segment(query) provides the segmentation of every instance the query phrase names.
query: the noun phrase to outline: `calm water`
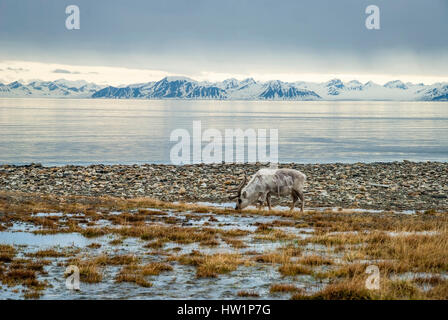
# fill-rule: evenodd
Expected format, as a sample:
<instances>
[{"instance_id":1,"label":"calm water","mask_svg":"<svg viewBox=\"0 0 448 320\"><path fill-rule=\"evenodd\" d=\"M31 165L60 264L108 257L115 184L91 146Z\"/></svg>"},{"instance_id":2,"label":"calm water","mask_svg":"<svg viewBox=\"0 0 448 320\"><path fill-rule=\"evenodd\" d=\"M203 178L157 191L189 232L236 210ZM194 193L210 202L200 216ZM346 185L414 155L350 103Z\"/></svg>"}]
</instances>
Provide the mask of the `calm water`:
<instances>
[{"instance_id":1,"label":"calm water","mask_svg":"<svg viewBox=\"0 0 448 320\"><path fill-rule=\"evenodd\" d=\"M215 128L224 133L225 128L260 129L278 128L279 132L279 161L307 163L410 160L419 161L448 161L448 103L412 102L271 102L197 101L99 100L25 99L0 99L0 163L19 164L39 162L45 165L82 164L102 163L109 164L170 163L170 149L177 142L169 142L172 130L180 128L187 129L192 135L192 121L201 119L202 129Z\"/></svg>"}]
</instances>

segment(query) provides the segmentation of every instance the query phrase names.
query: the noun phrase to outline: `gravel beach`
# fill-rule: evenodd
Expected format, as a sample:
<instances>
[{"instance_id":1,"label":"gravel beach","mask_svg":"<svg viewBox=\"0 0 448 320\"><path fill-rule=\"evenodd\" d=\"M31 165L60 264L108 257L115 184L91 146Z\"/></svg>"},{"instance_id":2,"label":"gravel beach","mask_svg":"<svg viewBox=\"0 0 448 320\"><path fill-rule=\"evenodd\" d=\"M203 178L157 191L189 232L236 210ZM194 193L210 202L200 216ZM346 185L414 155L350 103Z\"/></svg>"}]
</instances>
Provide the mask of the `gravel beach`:
<instances>
[{"instance_id":1,"label":"gravel beach","mask_svg":"<svg viewBox=\"0 0 448 320\"><path fill-rule=\"evenodd\" d=\"M177 166L171 165L105 165L46 167L36 164L22 166L8 165L0 165L0 191L15 191L56 195L111 196L127 198L150 197L166 201L217 202L228 202L228 190L235 187L242 178L245 171L249 176L266 165L262 164L206 164ZM387 210L448 210L448 163L434 162L404 162L341 164L343 163L323 164L281 164L279 168L292 168L300 170L307 175L305 190L306 207L333 207ZM290 198L273 198L273 204L290 205Z\"/></svg>"}]
</instances>

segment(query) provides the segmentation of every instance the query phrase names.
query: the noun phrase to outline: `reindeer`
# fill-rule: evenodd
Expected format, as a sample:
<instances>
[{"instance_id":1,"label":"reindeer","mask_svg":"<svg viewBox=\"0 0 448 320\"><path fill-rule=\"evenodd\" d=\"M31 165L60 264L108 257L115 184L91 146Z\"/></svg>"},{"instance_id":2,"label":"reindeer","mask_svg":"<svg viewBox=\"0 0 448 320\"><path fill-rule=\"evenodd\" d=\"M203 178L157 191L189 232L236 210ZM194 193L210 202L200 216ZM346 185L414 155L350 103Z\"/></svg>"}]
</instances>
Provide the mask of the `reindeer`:
<instances>
[{"instance_id":1,"label":"reindeer","mask_svg":"<svg viewBox=\"0 0 448 320\"><path fill-rule=\"evenodd\" d=\"M294 209L295 205L300 198L301 202L301 212L304 212L304 200L303 189L306 179L306 175L297 170L291 169L278 169L266 168L260 170L254 174L246 186L244 187L247 181L246 174L244 176L244 181L233 191L237 194L232 196L231 195L230 200L237 199L235 210L241 210L250 205L258 203L261 207L266 201L270 211L271 209L271 195L278 196L284 196L291 195L293 200L290 210Z\"/></svg>"}]
</instances>

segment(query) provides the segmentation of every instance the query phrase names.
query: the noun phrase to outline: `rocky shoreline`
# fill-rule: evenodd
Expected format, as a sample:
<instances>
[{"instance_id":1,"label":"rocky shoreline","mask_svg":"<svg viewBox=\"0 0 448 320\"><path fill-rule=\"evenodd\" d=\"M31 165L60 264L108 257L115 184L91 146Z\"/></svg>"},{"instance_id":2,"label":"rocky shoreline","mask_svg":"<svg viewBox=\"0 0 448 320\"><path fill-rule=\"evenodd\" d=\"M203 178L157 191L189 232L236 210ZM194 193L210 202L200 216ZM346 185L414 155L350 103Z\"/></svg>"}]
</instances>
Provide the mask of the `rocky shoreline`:
<instances>
[{"instance_id":1,"label":"rocky shoreline","mask_svg":"<svg viewBox=\"0 0 448 320\"><path fill-rule=\"evenodd\" d=\"M228 202L228 190L235 187L242 178L245 171L249 176L266 165L260 164L205 164L180 166L147 164L143 165L105 165L46 167L36 164L22 166L8 165L0 165L0 191L14 191L65 196L73 195L94 196L113 196L127 198L150 197L166 201L216 202ZM280 167L297 169L305 173L308 177L305 189L306 207L333 207L387 210L448 210L448 163L434 162L416 162L404 161L402 162L341 164L343 163L323 164L281 164ZM285 205L291 203L289 198L278 199L274 197L272 203Z\"/></svg>"}]
</instances>

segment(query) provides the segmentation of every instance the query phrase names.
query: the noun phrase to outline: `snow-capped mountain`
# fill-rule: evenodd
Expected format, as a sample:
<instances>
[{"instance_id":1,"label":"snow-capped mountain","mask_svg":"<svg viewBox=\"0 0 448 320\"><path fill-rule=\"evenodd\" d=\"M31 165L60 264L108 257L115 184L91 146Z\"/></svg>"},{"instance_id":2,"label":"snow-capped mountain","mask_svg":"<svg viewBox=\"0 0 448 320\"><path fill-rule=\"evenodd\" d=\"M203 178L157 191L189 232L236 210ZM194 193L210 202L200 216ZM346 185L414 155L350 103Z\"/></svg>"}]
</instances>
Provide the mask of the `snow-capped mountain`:
<instances>
[{"instance_id":1,"label":"snow-capped mountain","mask_svg":"<svg viewBox=\"0 0 448 320\"><path fill-rule=\"evenodd\" d=\"M58 98L62 97L73 98L86 98L91 97L94 93L102 88L101 86L83 81L69 81L61 79L54 81L40 81L38 80L32 81L26 84L17 81L7 84L0 83L0 97L51 97Z\"/></svg>"},{"instance_id":2,"label":"snow-capped mountain","mask_svg":"<svg viewBox=\"0 0 448 320\"><path fill-rule=\"evenodd\" d=\"M382 100L405 101L447 101L447 93L448 95L447 83L438 83L433 85L429 85L406 83L406 84L399 80L391 81L383 85L380 85L370 81L363 84L356 80L344 82L338 79L334 79L324 83L306 83L302 85L302 88L310 90L316 93L324 100Z\"/></svg>"},{"instance_id":3,"label":"snow-capped mountain","mask_svg":"<svg viewBox=\"0 0 448 320\"><path fill-rule=\"evenodd\" d=\"M448 101L448 84L446 83L439 83L429 86L423 86L419 87L422 88L416 92L421 96L421 100L430 101Z\"/></svg>"},{"instance_id":4,"label":"snow-capped mountain","mask_svg":"<svg viewBox=\"0 0 448 320\"><path fill-rule=\"evenodd\" d=\"M306 89L302 89L298 88L293 85L289 84L277 80L267 82L263 87L263 92L257 96L261 99L274 100L282 99L287 100L317 100L321 97L314 92Z\"/></svg>"},{"instance_id":5,"label":"snow-capped mountain","mask_svg":"<svg viewBox=\"0 0 448 320\"><path fill-rule=\"evenodd\" d=\"M201 82L185 77L166 77L158 81L120 86L101 86L83 81L68 81L64 80L50 81L33 81L26 84L17 81L7 84L0 83L0 97L58 97L91 98L138 99L205 99L228 100L295 100L299 101L320 100L385 100L408 101L448 101L448 83L438 83L431 85L404 83L399 80L391 81L381 86L371 81L364 84L356 80L344 82L339 79L335 79L322 83L316 83L299 81L295 82L285 82L277 80L262 82L250 78L242 80L228 79L221 82Z\"/></svg>"},{"instance_id":6,"label":"snow-capped mountain","mask_svg":"<svg viewBox=\"0 0 448 320\"><path fill-rule=\"evenodd\" d=\"M155 99L171 98L186 99L226 99L226 91L212 84L200 83L192 79L181 77L166 77L159 81L119 88L110 86L96 92L91 96L94 98L132 98Z\"/></svg>"},{"instance_id":7,"label":"snow-capped mountain","mask_svg":"<svg viewBox=\"0 0 448 320\"><path fill-rule=\"evenodd\" d=\"M106 87L92 95L93 98L135 98L158 99L170 98L187 99L214 99L245 100L318 100L321 98L317 94L309 90L295 87L294 84L282 82L277 80L260 83L251 78L240 81L233 79L229 79L219 83L199 82L188 78L168 77L157 82L135 86L130 86L122 88L114 87Z\"/></svg>"},{"instance_id":8,"label":"snow-capped mountain","mask_svg":"<svg viewBox=\"0 0 448 320\"><path fill-rule=\"evenodd\" d=\"M330 95L336 96L341 94L342 90L346 88L345 87L342 81L338 79L334 79L329 81L325 84L325 86L327 89L327 93Z\"/></svg>"},{"instance_id":9,"label":"snow-capped mountain","mask_svg":"<svg viewBox=\"0 0 448 320\"><path fill-rule=\"evenodd\" d=\"M401 81L399 80L394 80L396 81L391 81L386 83L384 86L386 88L394 89L398 89L407 90L409 87Z\"/></svg>"},{"instance_id":10,"label":"snow-capped mountain","mask_svg":"<svg viewBox=\"0 0 448 320\"><path fill-rule=\"evenodd\" d=\"M314 100L382 100L415 101L423 100L428 101L442 101L447 100L448 84L441 83L428 86L420 84L404 83L399 80L389 82L384 85L380 85L370 81L364 84L356 80L344 82L339 79L333 79L324 83L298 82L293 83L276 80L264 82L260 82L250 78L242 80L230 79L215 83L199 82L188 78L168 77L156 82L120 87L107 87L96 92L92 98L126 98L159 99L171 98L184 99L216 99L239 100L299 100L303 101Z\"/></svg>"}]
</instances>

